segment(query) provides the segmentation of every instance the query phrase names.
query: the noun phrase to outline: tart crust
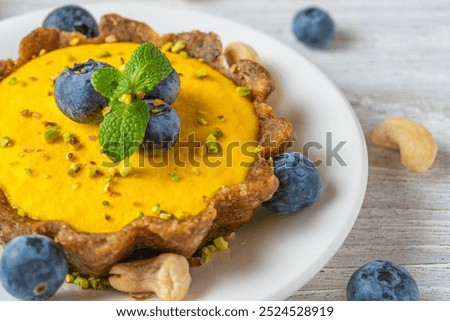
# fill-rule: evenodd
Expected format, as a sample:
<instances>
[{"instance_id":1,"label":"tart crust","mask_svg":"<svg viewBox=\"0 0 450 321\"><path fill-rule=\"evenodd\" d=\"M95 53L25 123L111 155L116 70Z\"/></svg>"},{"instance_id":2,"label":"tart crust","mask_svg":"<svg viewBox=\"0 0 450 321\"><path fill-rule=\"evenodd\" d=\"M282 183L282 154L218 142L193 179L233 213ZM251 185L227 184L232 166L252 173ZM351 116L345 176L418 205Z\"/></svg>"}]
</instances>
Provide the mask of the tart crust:
<instances>
[{"instance_id":1,"label":"tart crust","mask_svg":"<svg viewBox=\"0 0 450 321\"><path fill-rule=\"evenodd\" d=\"M38 221L17 215L17 211L10 205L6 196L0 188L0 242L7 242L20 234L39 233L52 237L62 247L69 262L73 268L82 273L99 276L107 275L111 267L138 248L148 248L161 252L172 252L190 257L217 237L228 235L251 219L255 209L263 202L271 198L278 186L278 181L274 174L271 157L291 146L293 139L293 127L287 119L276 117L271 107L264 102L274 88L270 75L264 67L253 61L241 60L229 68L225 67L221 40L214 32L205 33L197 30L175 34L160 35L147 25L143 23L124 18L116 14L102 16L99 27L100 36L90 39L79 33L69 33L50 28L37 28L22 40L19 49L19 58L15 61L10 59L0 61L0 80L41 53L43 49L47 52L75 44L113 42L152 42L159 46L171 41L183 41L186 45L185 49L191 57L200 58L239 85L247 87L251 90L250 99L254 104L260 123L260 143L262 147L259 158L249 171L246 181L240 184L224 187L210 200L206 208L196 216L181 220L168 220L150 217L135 220L119 232L99 234L77 232L66 223L58 221Z\"/></svg>"}]
</instances>

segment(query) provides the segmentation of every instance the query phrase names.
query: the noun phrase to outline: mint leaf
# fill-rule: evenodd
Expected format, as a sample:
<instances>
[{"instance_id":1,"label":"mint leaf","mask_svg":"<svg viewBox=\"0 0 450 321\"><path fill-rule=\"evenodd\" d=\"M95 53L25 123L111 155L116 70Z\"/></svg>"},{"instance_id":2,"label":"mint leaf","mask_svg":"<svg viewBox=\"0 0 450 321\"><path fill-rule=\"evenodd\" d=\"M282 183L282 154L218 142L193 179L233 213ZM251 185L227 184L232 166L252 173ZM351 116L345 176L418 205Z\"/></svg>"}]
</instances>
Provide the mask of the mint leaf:
<instances>
[{"instance_id":1,"label":"mint leaf","mask_svg":"<svg viewBox=\"0 0 450 321\"><path fill-rule=\"evenodd\" d=\"M94 72L91 78L91 83L96 91L102 95L108 98L114 98L114 94L118 86L120 78L123 76L118 70L113 67L105 67L101 68Z\"/></svg>"},{"instance_id":2,"label":"mint leaf","mask_svg":"<svg viewBox=\"0 0 450 321\"><path fill-rule=\"evenodd\" d=\"M135 101L130 104L125 104L116 100L110 101L111 112L107 114L100 125L99 136L99 140L104 152L112 161L117 162L129 157L138 149L143 140L149 120L149 114L147 104L143 101Z\"/></svg>"},{"instance_id":3,"label":"mint leaf","mask_svg":"<svg viewBox=\"0 0 450 321\"><path fill-rule=\"evenodd\" d=\"M133 53L124 71L123 76L130 80L130 86L129 90L133 93L141 92L146 93L152 89L168 76L174 70L170 62L164 54L154 45L150 43L145 43L137 48ZM120 94L127 93L121 87Z\"/></svg>"},{"instance_id":4,"label":"mint leaf","mask_svg":"<svg viewBox=\"0 0 450 321\"><path fill-rule=\"evenodd\" d=\"M139 100L135 100L128 105L118 100L126 101L130 99L121 99L124 94L131 95L125 98L136 99L137 93L147 93L173 72L173 67L165 55L154 45L150 43L145 43L137 48L133 53L123 73L112 67L101 68L92 75L91 82L95 90L102 95L110 99L111 110L105 117L100 125L99 134L99 140L104 153L115 162L122 160L130 156L138 149L144 138L149 119L149 114L147 104Z\"/></svg>"}]
</instances>

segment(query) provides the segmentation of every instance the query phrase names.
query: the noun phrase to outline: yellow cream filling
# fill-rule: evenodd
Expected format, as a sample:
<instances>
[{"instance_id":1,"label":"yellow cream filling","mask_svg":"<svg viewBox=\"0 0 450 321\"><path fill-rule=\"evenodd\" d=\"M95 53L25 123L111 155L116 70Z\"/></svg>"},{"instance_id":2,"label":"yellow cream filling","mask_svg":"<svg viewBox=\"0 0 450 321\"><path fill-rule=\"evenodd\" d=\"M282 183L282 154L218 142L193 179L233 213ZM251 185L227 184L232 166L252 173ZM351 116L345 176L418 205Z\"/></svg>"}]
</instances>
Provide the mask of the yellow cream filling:
<instances>
[{"instance_id":1,"label":"yellow cream filling","mask_svg":"<svg viewBox=\"0 0 450 321\"><path fill-rule=\"evenodd\" d=\"M173 148L159 156L146 156L138 152L124 163L114 166L106 156L100 153L100 146L97 137L99 125L85 125L76 123L65 117L56 106L53 95L53 81L67 66L86 61L90 58L108 63L117 67L128 61L137 44L127 43L73 46L44 54L27 63L0 83L0 137L4 143L0 150L0 186L20 215L24 215L37 220L62 220L77 230L92 233L108 233L118 231L131 222L144 216L156 216L168 219L181 219L198 214L206 207L207 201L223 187L245 181L250 165L256 159L252 151L257 145L259 126L253 105L249 100L237 94L235 84L220 73L198 60L167 52L168 57L176 71L180 74L181 86L180 94L173 106L180 116L182 127L179 143ZM204 143L215 127L222 129L223 135L218 141L222 147L218 154L207 154L204 148L197 148L192 142ZM55 123L60 134L54 141L48 142L44 138L49 123ZM80 143L76 150L62 138L70 133L75 135Z\"/></svg>"}]
</instances>

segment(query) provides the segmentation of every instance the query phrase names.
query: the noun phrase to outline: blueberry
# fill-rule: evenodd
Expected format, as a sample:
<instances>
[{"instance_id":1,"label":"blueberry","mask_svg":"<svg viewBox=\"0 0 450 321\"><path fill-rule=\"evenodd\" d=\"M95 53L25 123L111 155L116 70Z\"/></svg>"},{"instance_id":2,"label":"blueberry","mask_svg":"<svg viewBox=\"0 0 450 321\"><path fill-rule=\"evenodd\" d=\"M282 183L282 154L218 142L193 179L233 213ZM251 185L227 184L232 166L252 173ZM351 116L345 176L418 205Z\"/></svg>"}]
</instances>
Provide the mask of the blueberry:
<instances>
[{"instance_id":1,"label":"blueberry","mask_svg":"<svg viewBox=\"0 0 450 321\"><path fill-rule=\"evenodd\" d=\"M317 169L307 157L297 152L290 152L279 155L274 158L274 172L279 181L279 187L271 199L262 204L266 209L279 214L287 214L294 213L303 208L315 202L320 196L322 189L322 183L320 175Z\"/></svg>"},{"instance_id":2,"label":"blueberry","mask_svg":"<svg viewBox=\"0 0 450 321\"><path fill-rule=\"evenodd\" d=\"M179 76L175 70L170 74L155 87L149 92L145 95L144 99L161 99L167 104L171 105L176 99L179 93L180 89L180 81Z\"/></svg>"},{"instance_id":3,"label":"blueberry","mask_svg":"<svg viewBox=\"0 0 450 321\"><path fill-rule=\"evenodd\" d=\"M42 235L22 235L11 240L6 246L2 254L0 262L0 278L5 290L13 296L21 300L45 300L54 295L64 282L68 269L68 264L61 249L56 245L52 239Z\"/></svg>"},{"instance_id":4,"label":"blueberry","mask_svg":"<svg viewBox=\"0 0 450 321\"><path fill-rule=\"evenodd\" d=\"M144 141L144 146L145 150L148 154L152 154L155 151L167 149L175 144L178 140L181 128L181 122L178 113L169 105L164 103L160 100L153 100L145 99L150 112L150 120L146 130Z\"/></svg>"},{"instance_id":5,"label":"blueberry","mask_svg":"<svg viewBox=\"0 0 450 321\"><path fill-rule=\"evenodd\" d=\"M416 283L408 271L396 264L388 261L376 260L365 264L356 271L351 277L347 286L347 299L350 301L415 301L419 300L419 290Z\"/></svg>"},{"instance_id":6,"label":"blueberry","mask_svg":"<svg viewBox=\"0 0 450 321\"><path fill-rule=\"evenodd\" d=\"M100 68L110 66L107 64L91 60L81 64L75 64L73 68L68 68L56 79L54 89L55 89L54 96L58 108L68 117L74 121L80 123L97 123L101 121L103 117L102 112L103 108L108 104L108 99L96 92L91 83L91 77L94 72Z\"/></svg>"},{"instance_id":7,"label":"blueberry","mask_svg":"<svg viewBox=\"0 0 450 321\"><path fill-rule=\"evenodd\" d=\"M330 43L334 36L335 27L332 19L327 13L320 9L312 7L311 8L307 8L299 12L295 17L293 23L293 31L298 40L309 46L317 48L324 48Z\"/></svg>"},{"instance_id":8,"label":"blueberry","mask_svg":"<svg viewBox=\"0 0 450 321\"><path fill-rule=\"evenodd\" d=\"M58 29L63 31L72 32L76 31L81 33L85 35L89 38L95 37L99 35L98 26L96 21L90 13L84 9L78 6L72 5L68 5L56 9L49 14L45 19L43 23L43 27L49 27Z\"/></svg>"}]
</instances>

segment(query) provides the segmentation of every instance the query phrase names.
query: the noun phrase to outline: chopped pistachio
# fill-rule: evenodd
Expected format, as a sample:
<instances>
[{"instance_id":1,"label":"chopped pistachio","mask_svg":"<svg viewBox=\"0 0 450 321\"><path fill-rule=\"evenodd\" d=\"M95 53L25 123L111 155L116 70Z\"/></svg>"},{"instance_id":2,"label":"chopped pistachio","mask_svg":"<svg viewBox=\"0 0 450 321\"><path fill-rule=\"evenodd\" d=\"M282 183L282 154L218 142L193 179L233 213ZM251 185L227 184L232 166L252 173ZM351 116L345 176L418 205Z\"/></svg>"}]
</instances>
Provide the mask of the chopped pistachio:
<instances>
[{"instance_id":1,"label":"chopped pistachio","mask_svg":"<svg viewBox=\"0 0 450 321\"><path fill-rule=\"evenodd\" d=\"M30 168L24 168L25 173L30 176L33 174L33 170Z\"/></svg>"},{"instance_id":2,"label":"chopped pistachio","mask_svg":"<svg viewBox=\"0 0 450 321\"><path fill-rule=\"evenodd\" d=\"M58 126L57 125L55 122L43 121L42 123L46 128L50 128L57 129Z\"/></svg>"},{"instance_id":3,"label":"chopped pistachio","mask_svg":"<svg viewBox=\"0 0 450 321\"><path fill-rule=\"evenodd\" d=\"M107 171L109 172L107 173L111 176L108 176L109 178L110 181L114 175L118 174L118 171L116 167L109 167Z\"/></svg>"},{"instance_id":4,"label":"chopped pistachio","mask_svg":"<svg viewBox=\"0 0 450 321\"><path fill-rule=\"evenodd\" d=\"M179 53L180 56L184 58L189 58L189 53L186 51L185 50L181 50Z\"/></svg>"},{"instance_id":5,"label":"chopped pistachio","mask_svg":"<svg viewBox=\"0 0 450 321\"><path fill-rule=\"evenodd\" d=\"M139 211L137 214L138 219L139 218L143 218L145 214L144 213L143 211Z\"/></svg>"},{"instance_id":6,"label":"chopped pistachio","mask_svg":"<svg viewBox=\"0 0 450 321\"><path fill-rule=\"evenodd\" d=\"M27 213L24 209L20 208L17 210L17 214L22 217L24 217L28 214Z\"/></svg>"},{"instance_id":7,"label":"chopped pistachio","mask_svg":"<svg viewBox=\"0 0 450 321\"><path fill-rule=\"evenodd\" d=\"M96 58L103 58L110 57L111 55L109 51L105 50L101 52L96 55Z\"/></svg>"},{"instance_id":8,"label":"chopped pistachio","mask_svg":"<svg viewBox=\"0 0 450 321\"><path fill-rule=\"evenodd\" d=\"M208 75L208 70L204 69L199 69L201 70L196 71L194 75L196 78L201 79L206 78Z\"/></svg>"},{"instance_id":9,"label":"chopped pistachio","mask_svg":"<svg viewBox=\"0 0 450 321\"><path fill-rule=\"evenodd\" d=\"M210 134L217 138L219 138L223 136L223 133L221 129L217 127L216 127L212 129L210 133L212 133Z\"/></svg>"},{"instance_id":10,"label":"chopped pistachio","mask_svg":"<svg viewBox=\"0 0 450 321\"><path fill-rule=\"evenodd\" d=\"M129 94L123 94L119 99L119 101L123 103L128 105L129 104L132 102L132 96Z\"/></svg>"},{"instance_id":11,"label":"chopped pistachio","mask_svg":"<svg viewBox=\"0 0 450 321\"><path fill-rule=\"evenodd\" d=\"M202 248L201 252L200 253L200 260L201 264L206 264L210 259L213 253L217 252L218 251L226 250L228 247L228 243L223 237L219 237L215 239L214 238L213 244L208 245Z\"/></svg>"},{"instance_id":12,"label":"chopped pistachio","mask_svg":"<svg viewBox=\"0 0 450 321\"><path fill-rule=\"evenodd\" d=\"M224 250L228 249L228 243L223 237L219 237L215 239L214 238L213 244L220 250Z\"/></svg>"},{"instance_id":13,"label":"chopped pistachio","mask_svg":"<svg viewBox=\"0 0 450 321\"><path fill-rule=\"evenodd\" d=\"M202 248L200 257L200 261L202 265L208 263L210 259L212 254L207 247L203 247L205 248Z\"/></svg>"},{"instance_id":14,"label":"chopped pistachio","mask_svg":"<svg viewBox=\"0 0 450 321\"><path fill-rule=\"evenodd\" d=\"M27 109L25 109L20 112L20 113L23 117L27 117L31 116L31 114L29 110Z\"/></svg>"},{"instance_id":15,"label":"chopped pistachio","mask_svg":"<svg viewBox=\"0 0 450 321\"><path fill-rule=\"evenodd\" d=\"M171 48L171 52L176 53L177 53L186 48L186 44L185 43L181 41L177 41Z\"/></svg>"},{"instance_id":16,"label":"chopped pistachio","mask_svg":"<svg viewBox=\"0 0 450 321\"><path fill-rule=\"evenodd\" d=\"M89 277L88 280L90 287L94 289L97 289L100 283L100 279L98 278L93 277Z\"/></svg>"},{"instance_id":17,"label":"chopped pistachio","mask_svg":"<svg viewBox=\"0 0 450 321\"><path fill-rule=\"evenodd\" d=\"M157 107L164 105L166 103L161 99L156 99L153 101L153 105Z\"/></svg>"},{"instance_id":18,"label":"chopped pistachio","mask_svg":"<svg viewBox=\"0 0 450 321\"><path fill-rule=\"evenodd\" d=\"M100 168L94 167L90 167L88 171L88 177L92 178L93 177L103 175L103 173Z\"/></svg>"},{"instance_id":19,"label":"chopped pistachio","mask_svg":"<svg viewBox=\"0 0 450 321\"><path fill-rule=\"evenodd\" d=\"M75 276L71 275L73 274L68 273L67 275L66 273L65 282L69 283L73 283L74 279L75 281Z\"/></svg>"},{"instance_id":20,"label":"chopped pistachio","mask_svg":"<svg viewBox=\"0 0 450 321\"><path fill-rule=\"evenodd\" d=\"M214 134L210 134L206 137L205 142L217 142L217 140L216 136L212 135Z\"/></svg>"},{"instance_id":21,"label":"chopped pistachio","mask_svg":"<svg viewBox=\"0 0 450 321\"><path fill-rule=\"evenodd\" d=\"M159 215L160 213L160 204L156 204L152 207L151 211L154 215L155 214Z\"/></svg>"},{"instance_id":22,"label":"chopped pistachio","mask_svg":"<svg viewBox=\"0 0 450 321\"><path fill-rule=\"evenodd\" d=\"M16 77L12 77L9 82L8 84L11 85L15 85L19 83L20 82Z\"/></svg>"},{"instance_id":23,"label":"chopped pistachio","mask_svg":"<svg viewBox=\"0 0 450 321\"><path fill-rule=\"evenodd\" d=\"M74 74L86 74L87 72L88 71L84 68L81 68L83 69L73 71Z\"/></svg>"},{"instance_id":24,"label":"chopped pistachio","mask_svg":"<svg viewBox=\"0 0 450 321\"><path fill-rule=\"evenodd\" d=\"M0 148L2 148L11 147L13 143L12 142L12 141L9 136L4 136L0 138Z\"/></svg>"},{"instance_id":25,"label":"chopped pistachio","mask_svg":"<svg viewBox=\"0 0 450 321\"><path fill-rule=\"evenodd\" d=\"M254 153L258 153L262 151L263 149L264 148L260 145L257 146L250 150L250 151Z\"/></svg>"},{"instance_id":26,"label":"chopped pistachio","mask_svg":"<svg viewBox=\"0 0 450 321\"><path fill-rule=\"evenodd\" d=\"M103 206L109 206L110 204L110 202L106 200L105 199L102 203Z\"/></svg>"},{"instance_id":27,"label":"chopped pistachio","mask_svg":"<svg viewBox=\"0 0 450 321\"><path fill-rule=\"evenodd\" d=\"M72 47L73 46L77 45L80 41L80 39L76 37L75 37L71 39L69 43Z\"/></svg>"},{"instance_id":28,"label":"chopped pistachio","mask_svg":"<svg viewBox=\"0 0 450 321\"><path fill-rule=\"evenodd\" d=\"M33 112L32 115L32 117L36 119L40 119L42 117L40 113L36 112Z\"/></svg>"},{"instance_id":29,"label":"chopped pistachio","mask_svg":"<svg viewBox=\"0 0 450 321\"><path fill-rule=\"evenodd\" d=\"M119 173L122 177L125 177L129 175L133 170L134 169L130 166L124 166L120 168Z\"/></svg>"},{"instance_id":30,"label":"chopped pistachio","mask_svg":"<svg viewBox=\"0 0 450 321\"><path fill-rule=\"evenodd\" d=\"M197 176L200 175L200 172L198 168L192 168L191 170L192 174L197 175Z\"/></svg>"},{"instance_id":31,"label":"chopped pistachio","mask_svg":"<svg viewBox=\"0 0 450 321\"><path fill-rule=\"evenodd\" d=\"M179 174L175 171L169 174L169 175L172 181L177 182L179 182L181 178L180 178Z\"/></svg>"},{"instance_id":32,"label":"chopped pistachio","mask_svg":"<svg viewBox=\"0 0 450 321\"><path fill-rule=\"evenodd\" d=\"M103 188L103 192L106 193L110 192L110 188L111 184L108 182L106 182Z\"/></svg>"},{"instance_id":33,"label":"chopped pistachio","mask_svg":"<svg viewBox=\"0 0 450 321\"><path fill-rule=\"evenodd\" d=\"M251 90L250 89L246 87L238 86L236 89L236 93L240 96L246 96L250 94L251 92Z\"/></svg>"},{"instance_id":34,"label":"chopped pistachio","mask_svg":"<svg viewBox=\"0 0 450 321\"><path fill-rule=\"evenodd\" d=\"M208 141L204 143L207 150L207 152L211 154L215 154L219 152L220 146L218 142L216 141Z\"/></svg>"},{"instance_id":35,"label":"chopped pistachio","mask_svg":"<svg viewBox=\"0 0 450 321\"><path fill-rule=\"evenodd\" d=\"M71 165L69 167L68 173L70 176L74 176L75 174L81 170L81 169L80 165L75 163L71 163Z\"/></svg>"},{"instance_id":36,"label":"chopped pistachio","mask_svg":"<svg viewBox=\"0 0 450 321\"><path fill-rule=\"evenodd\" d=\"M72 272L67 274L65 280L67 283L71 283L77 285L81 288L86 289L90 288L98 290L104 290L109 288L109 282L105 279L92 276L87 277L82 275L78 272Z\"/></svg>"},{"instance_id":37,"label":"chopped pistachio","mask_svg":"<svg viewBox=\"0 0 450 321\"><path fill-rule=\"evenodd\" d=\"M203 117L197 117L196 119L198 123L199 123L204 126L206 126L208 124L207 120Z\"/></svg>"},{"instance_id":38,"label":"chopped pistachio","mask_svg":"<svg viewBox=\"0 0 450 321\"><path fill-rule=\"evenodd\" d=\"M170 41L166 43L161 47L162 52L163 51L169 51L174 45L174 43Z\"/></svg>"},{"instance_id":39,"label":"chopped pistachio","mask_svg":"<svg viewBox=\"0 0 450 321\"><path fill-rule=\"evenodd\" d=\"M39 56L42 56L46 53L46 49L41 49L39 53Z\"/></svg>"},{"instance_id":40,"label":"chopped pistachio","mask_svg":"<svg viewBox=\"0 0 450 321\"><path fill-rule=\"evenodd\" d=\"M136 92L135 94L137 99L141 100L142 99L145 97L145 93L143 92Z\"/></svg>"},{"instance_id":41,"label":"chopped pistachio","mask_svg":"<svg viewBox=\"0 0 450 321\"><path fill-rule=\"evenodd\" d=\"M55 141L59 136L60 135L60 131L54 128L50 128L46 130L43 135L44 139L47 143L51 143Z\"/></svg>"},{"instance_id":42,"label":"chopped pistachio","mask_svg":"<svg viewBox=\"0 0 450 321\"><path fill-rule=\"evenodd\" d=\"M160 218L163 219L173 219L174 217L171 213L161 212L159 215Z\"/></svg>"},{"instance_id":43,"label":"chopped pistachio","mask_svg":"<svg viewBox=\"0 0 450 321\"><path fill-rule=\"evenodd\" d=\"M69 132L65 132L63 135L63 139L64 143L68 144L72 147L74 148L78 148L79 146L79 139L73 134Z\"/></svg>"},{"instance_id":44,"label":"chopped pistachio","mask_svg":"<svg viewBox=\"0 0 450 321\"><path fill-rule=\"evenodd\" d=\"M81 288L84 289L88 289L90 285L88 280L86 278L79 276L78 277L77 276L73 282L73 283L77 285Z\"/></svg>"},{"instance_id":45,"label":"chopped pistachio","mask_svg":"<svg viewBox=\"0 0 450 321\"><path fill-rule=\"evenodd\" d=\"M72 160L74 156L74 154L72 153L68 153L66 156L66 160Z\"/></svg>"},{"instance_id":46,"label":"chopped pistachio","mask_svg":"<svg viewBox=\"0 0 450 321\"><path fill-rule=\"evenodd\" d=\"M110 106L106 106L102 111L102 113L104 117L110 112L111 112L112 108Z\"/></svg>"}]
</instances>

